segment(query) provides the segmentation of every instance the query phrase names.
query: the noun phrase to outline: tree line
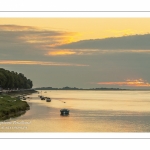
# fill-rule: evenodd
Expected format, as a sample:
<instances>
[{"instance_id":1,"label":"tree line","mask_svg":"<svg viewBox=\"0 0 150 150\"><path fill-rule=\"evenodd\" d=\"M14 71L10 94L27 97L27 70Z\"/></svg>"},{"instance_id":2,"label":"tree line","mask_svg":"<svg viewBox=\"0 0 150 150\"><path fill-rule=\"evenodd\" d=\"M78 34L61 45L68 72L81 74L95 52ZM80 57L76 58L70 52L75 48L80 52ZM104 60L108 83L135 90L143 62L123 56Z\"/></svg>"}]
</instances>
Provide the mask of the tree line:
<instances>
[{"instance_id":1,"label":"tree line","mask_svg":"<svg viewBox=\"0 0 150 150\"><path fill-rule=\"evenodd\" d=\"M32 88L33 84L31 80L24 76L24 74L15 72L13 71L6 70L2 68L0 68L0 87L4 89L28 89Z\"/></svg>"}]
</instances>

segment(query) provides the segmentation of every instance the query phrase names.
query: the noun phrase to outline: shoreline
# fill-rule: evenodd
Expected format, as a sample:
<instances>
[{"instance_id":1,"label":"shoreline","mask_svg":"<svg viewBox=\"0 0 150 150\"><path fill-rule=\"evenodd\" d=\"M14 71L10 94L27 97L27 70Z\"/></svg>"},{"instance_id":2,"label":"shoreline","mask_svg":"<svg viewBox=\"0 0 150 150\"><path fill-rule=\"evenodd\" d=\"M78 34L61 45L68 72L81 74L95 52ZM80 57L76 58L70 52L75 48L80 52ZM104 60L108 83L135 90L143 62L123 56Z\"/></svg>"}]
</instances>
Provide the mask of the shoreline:
<instances>
[{"instance_id":1,"label":"shoreline","mask_svg":"<svg viewBox=\"0 0 150 150\"><path fill-rule=\"evenodd\" d=\"M150 89L117 89L119 90L115 89L117 90L107 89L102 89L104 90L98 89L99 90L95 89L36 89L34 90L44 91L48 91L46 90L53 91L150 91Z\"/></svg>"},{"instance_id":2,"label":"shoreline","mask_svg":"<svg viewBox=\"0 0 150 150\"><path fill-rule=\"evenodd\" d=\"M0 94L0 121L4 121L4 120L20 116L26 113L27 110L30 110L30 108L29 104L25 101L23 101L19 98L16 96L23 95L29 95L33 93L35 93L38 91L34 90L23 90L21 91L12 91L8 93L4 93L4 92Z\"/></svg>"},{"instance_id":3,"label":"shoreline","mask_svg":"<svg viewBox=\"0 0 150 150\"><path fill-rule=\"evenodd\" d=\"M11 91L7 90L0 91L0 94L25 94L28 93L26 94L30 93L34 93L38 92L34 89L25 90L27 89L23 90L9 90Z\"/></svg>"}]
</instances>

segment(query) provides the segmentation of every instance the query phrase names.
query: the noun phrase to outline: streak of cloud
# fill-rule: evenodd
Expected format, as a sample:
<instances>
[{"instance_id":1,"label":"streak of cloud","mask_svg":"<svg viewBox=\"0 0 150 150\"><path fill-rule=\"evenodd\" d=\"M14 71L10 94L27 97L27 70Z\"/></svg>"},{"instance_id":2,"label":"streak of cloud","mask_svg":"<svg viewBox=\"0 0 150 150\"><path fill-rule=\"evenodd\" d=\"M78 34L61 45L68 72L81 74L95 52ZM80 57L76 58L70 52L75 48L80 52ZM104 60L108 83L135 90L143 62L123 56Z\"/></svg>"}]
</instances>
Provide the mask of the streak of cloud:
<instances>
[{"instance_id":1,"label":"streak of cloud","mask_svg":"<svg viewBox=\"0 0 150 150\"><path fill-rule=\"evenodd\" d=\"M102 53L98 50L94 50L96 49L90 50L76 49L75 50L71 49L54 49L45 54L46 55L53 56L55 56L59 55L57 56L64 55L92 55L100 53Z\"/></svg>"},{"instance_id":2,"label":"streak of cloud","mask_svg":"<svg viewBox=\"0 0 150 150\"><path fill-rule=\"evenodd\" d=\"M39 61L28 61L24 60L26 61L20 60L21 61L15 60L0 60L0 64L2 65L6 64L4 65L8 64L6 65L40 65L55 66L88 66L90 65L80 64L67 63L59 62L53 62Z\"/></svg>"},{"instance_id":3,"label":"streak of cloud","mask_svg":"<svg viewBox=\"0 0 150 150\"><path fill-rule=\"evenodd\" d=\"M134 80L126 79L128 80L124 81L118 82L120 81L116 82L99 82L96 84L103 85L112 85L127 86L142 87L149 87L150 86L150 82L149 84L148 82L143 80L144 79L138 79Z\"/></svg>"},{"instance_id":4,"label":"streak of cloud","mask_svg":"<svg viewBox=\"0 0 150 150\"><path fill-rule=\"evenodd\" d=\"M50 30L40 29L35 27L27 26L9 25L0 25L0 40L1 42L14 43L14 42L19 44L21 43L25 43L32 44L32 45L40 47L46 50L47 50L46 47L49 48L56 46L61 45L65 43L69 43L70 42L70 38L72 39L71 41L73 41L73 37L79 34L72 32L58 31Z\"/></svg>"},{"instance_id":5,"label":"streak of cloud","mask_svg":"<svg viewBox=\"0 0 150 150\"><path fill-rule=\"evenodd\" d=\"M36 30L40 30L37 28L29 26L25 26L13 25L0 25L0 31L29 31L29 30L33 31Z\"/></svg>"}]
</instances>

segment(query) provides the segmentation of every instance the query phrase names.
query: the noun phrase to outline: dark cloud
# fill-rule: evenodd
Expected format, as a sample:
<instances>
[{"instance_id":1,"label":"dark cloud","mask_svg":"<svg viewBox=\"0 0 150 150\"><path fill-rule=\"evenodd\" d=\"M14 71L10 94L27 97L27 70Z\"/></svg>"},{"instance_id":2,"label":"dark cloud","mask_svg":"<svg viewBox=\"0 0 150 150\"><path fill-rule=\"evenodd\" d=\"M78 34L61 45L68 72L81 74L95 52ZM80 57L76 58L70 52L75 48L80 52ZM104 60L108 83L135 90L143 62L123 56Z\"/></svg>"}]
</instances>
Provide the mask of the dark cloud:
<instances>
[{"instance_id":1,"label":"dark cloud","mask_svg":"<svg viewBox=\"0 0 150 150\"><path fill-rule=\"evenodd\" d=\"M92 49L109 50L150 50L150 34L146 34L142 35L134 35L118 37L114 37L102 39L95 39L83 40L76 42L71 43L69 44L65 44L57 47L57 48L70 49Z\"/></svg>"}]
</instances>

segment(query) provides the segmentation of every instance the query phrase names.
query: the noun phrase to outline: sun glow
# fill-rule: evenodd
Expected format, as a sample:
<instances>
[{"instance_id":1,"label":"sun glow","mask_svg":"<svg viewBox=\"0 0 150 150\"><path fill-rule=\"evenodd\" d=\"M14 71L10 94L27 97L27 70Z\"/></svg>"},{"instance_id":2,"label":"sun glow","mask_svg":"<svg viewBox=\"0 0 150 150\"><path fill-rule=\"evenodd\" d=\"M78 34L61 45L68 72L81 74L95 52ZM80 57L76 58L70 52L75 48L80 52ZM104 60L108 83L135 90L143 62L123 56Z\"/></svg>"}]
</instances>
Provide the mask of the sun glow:
<instances>
[{"instance_id":1,"label":"sun glow","mask_svg":"<svg viewBox=\"0 0 150 150\"><path fill-rule=\"evenodd\" d=\"M96 84L105 85L115 85L124 86L128 86L143 87L149 87L150 85L150 83L149 83L146 81L142 79L137 79L133 80L127 79L126 81L122 82L99 82Z\"/></svg>"},{"instance_id":2,"label":"sun glow","mask_svg":"<svg viewBox=\"0 0 150 150\"><path fill-rule=\"evenodd\" d=\"M69 55L76 54L76 52L75 51L65 50L53 50L55 51L51 51L47 54L50 55Z\"/></svg>"}]
</instances>

